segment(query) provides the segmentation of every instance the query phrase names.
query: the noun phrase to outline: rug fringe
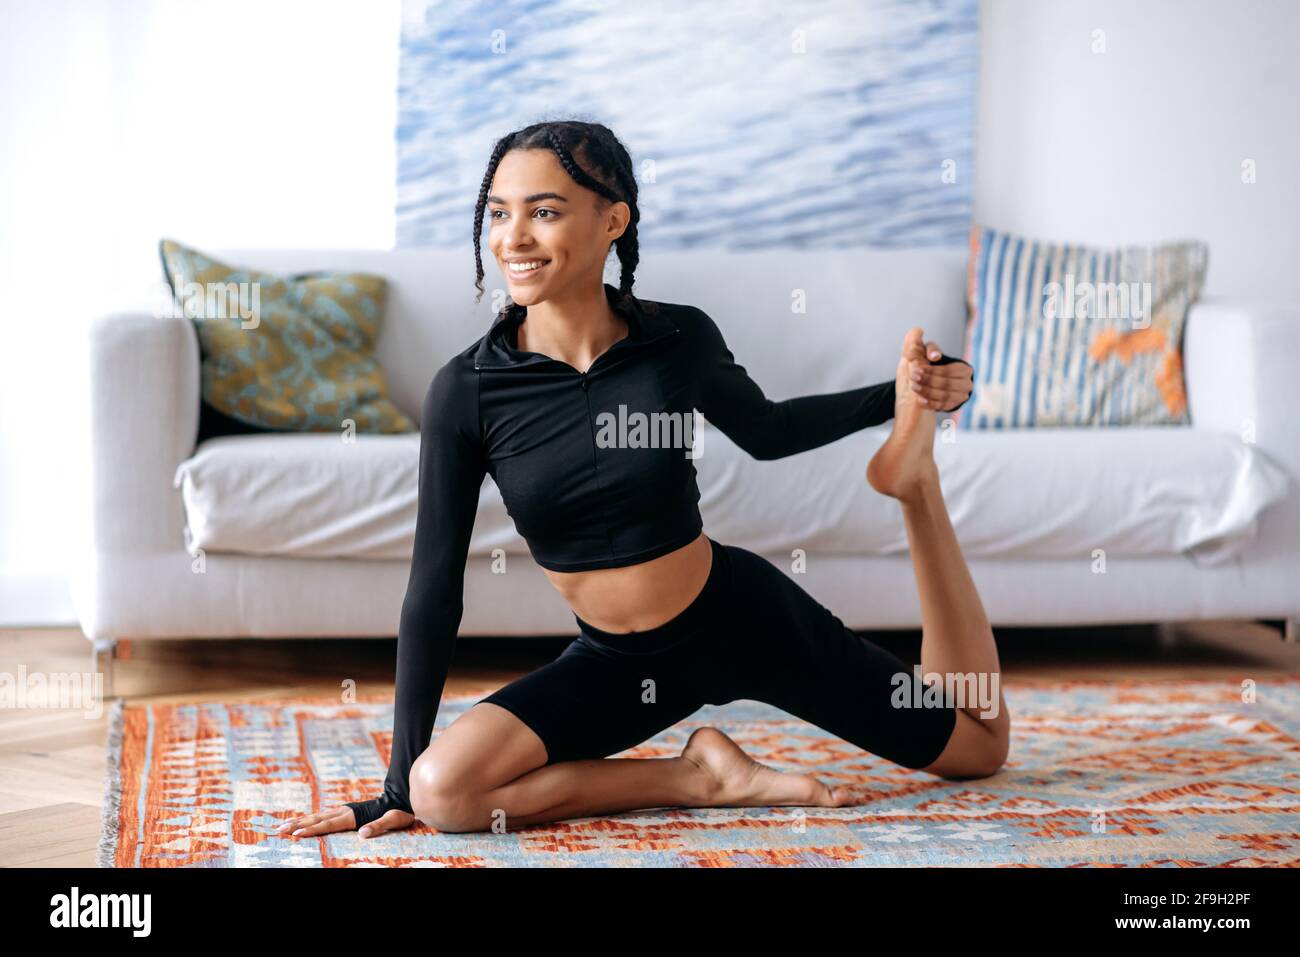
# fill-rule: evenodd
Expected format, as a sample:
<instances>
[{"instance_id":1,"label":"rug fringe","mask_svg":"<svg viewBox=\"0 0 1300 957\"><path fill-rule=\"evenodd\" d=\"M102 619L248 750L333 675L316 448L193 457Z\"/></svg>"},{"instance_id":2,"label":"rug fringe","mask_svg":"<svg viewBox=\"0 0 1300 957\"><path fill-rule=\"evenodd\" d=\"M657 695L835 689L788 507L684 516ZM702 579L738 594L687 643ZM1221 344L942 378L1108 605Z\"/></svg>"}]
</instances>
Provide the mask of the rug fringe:
<instances>
[{"instance_id":1,"label":"rug fringe","mask_svg":"<svg viewBox=\"0 0 1300 957\"><path fill-rule=\"evenodd\" d=\"M121 762L124 728L124 713L125 699L119 698L114 701L109 715L107 741L107 752L104 794L101 810L101 833L96 852L96 868L114 868L119 839L120 807L122 793Z\"/></svg>"}]
</instances>

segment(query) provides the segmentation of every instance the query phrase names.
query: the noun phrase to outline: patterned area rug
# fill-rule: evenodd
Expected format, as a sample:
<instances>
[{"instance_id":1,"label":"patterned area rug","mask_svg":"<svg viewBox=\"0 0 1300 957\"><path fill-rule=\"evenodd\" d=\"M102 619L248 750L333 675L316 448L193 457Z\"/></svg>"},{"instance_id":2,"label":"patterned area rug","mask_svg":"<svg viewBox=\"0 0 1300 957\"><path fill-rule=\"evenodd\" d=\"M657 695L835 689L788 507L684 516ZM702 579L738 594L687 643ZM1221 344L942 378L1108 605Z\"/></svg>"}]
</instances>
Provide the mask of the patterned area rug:
<instances>
[{"instance_id":1,"label":"patterned area rug","mask_svg":"<svg viewBox=\"0 0 1300 957\"><path fill-rule=\"evenodd\" d=\"M863 804L843 808L658 809L539 825L504 834L439 832L423 824L367 841L350 832L292 842L273 833L282 820L302 810L374 796L384 776L390 739L391 699L376 698L345 705L323 698L175 705L115 703L111 721L100 867L525 867L962 866L1232 867L1300 865L1300 675L1258 682L1250 701L1239 683L1208 680L1003 686L1014 729L1009 762L996 776L980 780L948 781L893 765L768 705L745 700L705 709L620 757L664 757L678 754L693 728L710 723L730 734L751 756L778 769L811 772L827 783L849 782L859 787ZM437 715L441 730L482 695L448 696Z\"/></svg>"}]
</instances>

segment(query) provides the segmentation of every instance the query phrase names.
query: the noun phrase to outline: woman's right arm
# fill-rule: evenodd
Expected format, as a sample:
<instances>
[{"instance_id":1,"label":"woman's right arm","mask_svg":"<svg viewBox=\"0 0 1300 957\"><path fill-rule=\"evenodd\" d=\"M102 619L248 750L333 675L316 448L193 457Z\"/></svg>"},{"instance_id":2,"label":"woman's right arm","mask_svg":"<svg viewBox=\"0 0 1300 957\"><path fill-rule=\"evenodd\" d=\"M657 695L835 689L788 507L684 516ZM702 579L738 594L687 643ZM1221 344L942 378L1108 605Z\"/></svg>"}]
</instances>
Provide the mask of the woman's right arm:
<instances>
[{"instance_id":1,"label":"woman's right arm","mask_svg":"<svg viewBox=\"0 0 1300 957\"><path fill-rule=\"evenodd\" d=\"M469 541L475 520L480 489L486 472L486 461L480 441L477 374L464 355L458 355L436 373L426 394L422 410L416 529L410 574L400 617L396 661L396 680L391 754L383 794L369 801L349 802L358 829L396 808L412 814L408 782L412 763L429 745L463 610L463 583Z\"/></svg>"}]
</instances>

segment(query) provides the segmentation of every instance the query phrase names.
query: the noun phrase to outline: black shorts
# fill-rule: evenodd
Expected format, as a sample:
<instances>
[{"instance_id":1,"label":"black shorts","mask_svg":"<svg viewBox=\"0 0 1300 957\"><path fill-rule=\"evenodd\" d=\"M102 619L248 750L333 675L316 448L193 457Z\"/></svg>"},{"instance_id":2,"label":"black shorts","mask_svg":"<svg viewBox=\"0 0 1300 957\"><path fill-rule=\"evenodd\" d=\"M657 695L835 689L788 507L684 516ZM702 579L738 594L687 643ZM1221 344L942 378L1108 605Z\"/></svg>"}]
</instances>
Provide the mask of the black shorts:
<instances>
[{"instance_id":1,"label":"black shorts","mask_svg":"<svg viewBox=\"0 0 1300 957\"><path fill-rule=\"evenodd\" d=\"M547 763L607 757L644 742L702 708L744 698L771 704L871 753L910 769L930 765L944 750L957 721L954 707L894 707L898 674L912 682L913 670L895 655L857 634L766 558L744 548L711 542L713 562L706 584L691 605L668 622L646 632L606 633L575 617L581 633L558 658L481 699L509 710L539 736L547 750Z\"/></svg>"}]
</instances>

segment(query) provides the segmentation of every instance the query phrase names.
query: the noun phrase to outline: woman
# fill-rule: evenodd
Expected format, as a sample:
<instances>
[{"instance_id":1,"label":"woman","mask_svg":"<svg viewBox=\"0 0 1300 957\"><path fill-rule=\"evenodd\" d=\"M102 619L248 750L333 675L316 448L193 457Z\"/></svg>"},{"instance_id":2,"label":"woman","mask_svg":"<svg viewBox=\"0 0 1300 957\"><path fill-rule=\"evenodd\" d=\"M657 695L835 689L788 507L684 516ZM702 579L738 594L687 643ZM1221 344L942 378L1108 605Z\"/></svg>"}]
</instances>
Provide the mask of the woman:
<instances>
[{"instance_id":1,"label":"woman","mask_svg":"<svg viewBox=\"0 0 1300 957\"><path fill-rule=\"evenodd\" d=\"M763 556L711 540L702 531L688 428L667 443L617 440L605 428L619 412L692 416L695 408L755 458L774 458L814 448L893 417L893 432L866 469L870 485L902 503L922 608L923 673L999 675L995 642L945 509L932 452L936 410L954 411L972 391L970 365L947 357L915 327L905 336L895 380L846 392L771 402L735 361L712 318L693 306L639 300L630 293L638 260L637 186L628 152L606 126L548 121L509 134L496 144L479 194L474 228L479 296L483 277L478 238L488 210L490 249L507 278L513 302L484 335L436 373L424 401L417 524L411 571L399 629L393 746L383 795L292 819L279 832L304 837L357 828L367 838L423 821L442 831L474 831L663 806L839 806L853 803L849 790L758 764L717 728L697 728L677 758L607 759L710 705L744 698L768 702L889 760L950 778L992 775L1006 760L1009 724L1005 703L899 707L892 700L896 676L912 677L902 660L854 633ZM460 618L466 555L484 474L492 474L531 553L574 612L580 635L557 659L479 701L429 744ZM601 281L611 244L623 265L619 291Z\"/></svg>"}]
</instances>

